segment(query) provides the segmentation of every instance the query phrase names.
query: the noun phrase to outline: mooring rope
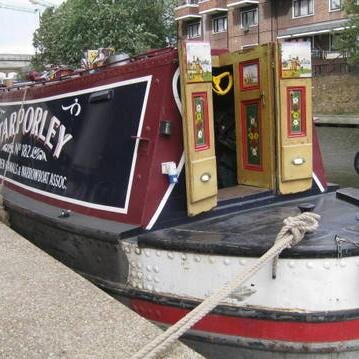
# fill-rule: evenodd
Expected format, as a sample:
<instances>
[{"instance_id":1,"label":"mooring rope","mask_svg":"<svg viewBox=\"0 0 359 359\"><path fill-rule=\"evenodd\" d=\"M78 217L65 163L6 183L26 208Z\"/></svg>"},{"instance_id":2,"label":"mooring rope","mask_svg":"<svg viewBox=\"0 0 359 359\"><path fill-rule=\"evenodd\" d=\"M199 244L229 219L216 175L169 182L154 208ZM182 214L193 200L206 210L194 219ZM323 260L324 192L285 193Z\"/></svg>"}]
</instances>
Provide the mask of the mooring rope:
<instances>
[{"instance_id":1,"label":"mooring rope","mask_svg":"<svg viewBox=\"0 0 359 359\"><path fill-rule=\"evenodd\" d=\"M293 217L289 217L284 220L284 225L277 236L273 246L244 271L236 275L231 282L226 283L223 287L201 303L184 317L153 340L133 356L133 359L152 359L164 351L167 347L173 343L195 324L215 308L219 303L230 295L233 291L244 283L263 267L263 265L280 254L284 249L292 247L300 242L303 238L306 232L311 232L317 229L319 225L320 216L314 213L306 212Z\"/></svg>"}]
</instances>

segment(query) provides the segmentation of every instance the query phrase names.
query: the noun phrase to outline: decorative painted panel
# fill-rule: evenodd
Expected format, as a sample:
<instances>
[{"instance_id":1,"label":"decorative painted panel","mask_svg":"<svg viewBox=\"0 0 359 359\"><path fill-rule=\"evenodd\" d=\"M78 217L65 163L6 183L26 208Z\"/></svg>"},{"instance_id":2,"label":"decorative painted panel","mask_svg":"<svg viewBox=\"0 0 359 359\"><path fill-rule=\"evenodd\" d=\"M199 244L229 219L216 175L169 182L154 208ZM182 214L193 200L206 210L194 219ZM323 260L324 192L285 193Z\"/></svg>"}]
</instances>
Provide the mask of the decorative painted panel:
<instances>
[{"instance_id":1,"label":"decorative painted panel","mask_svg":"<svg viewBox=\"0 0 359 359\"><path fill-rule=\"evenodd\" d=\"M197 93L192 93L193 117L194 140L195 150L198 151L204 150L209 148L209 128L208 107L207 92L199 92Z\"/></svg>"},{"instance_id":2,"label":"decorative painted panel","mask_svg":"<svg viewBox=\"0 0 359 359\"><path fill-rule=\"evenodd\" d=\"M211 55L211 51L209 43L203 42L186 42L186 82L212 82L212 70Z\"/></svg>"},{"instance_id":3,"label":"decorative painted panel","mask_svg":"<svg viewBox=\"0 0 359 359\"><path fill-rule=\"evenodd\" d=\"M282 78L295 78L310 77L312 76L311 61L311 42L287 42L281 44L281 74Z\"/></svg>"},{"instance_id":4,"label":"decorative painted panel","mask_svg":"<svg viewBox=\"0 0 359 359\"><path fill-rule=\"evenodd\" d=\"M242 149L244 169L263 171L262 162L262 135L261 126L262 128L261 119L261 108L260 110L261 103L260 98L256 100L244 101L241 104L241 118L243 131L242 136Z\"/></svg>"},{"instance_id":5,"label":"decorative painted panel","mask_svg":"<svg viewBox=\"0 0 359 359\"><path fill-rule=\"evenodd\" d=\"M260 83L260 76L259 59L249 61L241 63L240 62L239 68L240 66L240 88L242 91L245 90L250 90L259 89Z\"/></svg>"},{"instance_id":6,"label":"decorative painted panel","mask_svg":"<svg viewBox=\"0 0 359 359\"><path fill-rule=\"evenodd\" d=\"M306 136L306 116L305 93L305 87L287 87L287 95L288 129L288 136L293 137Z\"/></svg>"}]
</instances>

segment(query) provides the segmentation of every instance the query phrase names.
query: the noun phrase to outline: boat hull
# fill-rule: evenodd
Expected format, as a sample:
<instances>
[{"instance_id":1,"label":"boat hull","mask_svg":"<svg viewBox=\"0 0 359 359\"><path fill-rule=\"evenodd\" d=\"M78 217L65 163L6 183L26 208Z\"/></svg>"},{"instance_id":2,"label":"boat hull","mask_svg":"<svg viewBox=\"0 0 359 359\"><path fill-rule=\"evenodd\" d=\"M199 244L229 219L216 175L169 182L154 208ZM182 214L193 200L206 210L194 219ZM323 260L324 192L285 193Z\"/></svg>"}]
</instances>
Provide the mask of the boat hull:
<instances>
[{"instance_id":1,"label":"boat hull","mask_svg":"<svg viewBox=\"0 0 359 359\"><path fill-rule=\"evenodd\" d=\"M346 248L346 256L339 258L334 246L332 254L296 255L285 254L278 263L277 279L272 280L271 265L267 265L239 290L234 293L184 335L184 340L209 358L229 357L234 358L356 358L359 350L359 302L356 276L359 258L354 248ZM89 225L80 227L80 218L74 214L67 218L54 217L50 221L51 207L42 208L34 203L33 210L27 212L21 207L20 194L7 193L5 204L10 215L11 226L36 244L104 289L144 317L163 327L173 324L240 271L244 270L257 259L253 256L236 254L236 250L232 245L232 253L210 253L202 248L202 253L189 244L180 251L169 247L168 243L162 244L163 248L145 246L147 234L136 228L128 228L119 235L120 227L106 227L106 222L94 224L92 231ZM76 225L72 227L70 220L75 221ZM18 206L14 205L16 196ZM287 203L277 205L286 207ZM355 210L356 206L347 204ZM59 209L53 208L55 214Z\"/></svg>"},{"instance_id":2,"label":"boat hull","mask_svg":"<svg viewBox=\"0 0 359 359\"><path fill-rule=\"evenodd\" d=\"M277 351L270 348L271 347L270 342L268 349L263 346L263 350L260 350L249 347L247 348L234 345L230 345L225 344L225 338L222 343L216 344L205 341L186 339L183 342L209 359L225 358L252 359L332 359L353 359L358 357L358 353L357 349L353 349L354 346L349 348L345 352L340 342L334 345L342 349L338 352L335 348L332 352L313 352L307 348L306 344L303 344L298 352L294 352L293 348L287 351Z\"/></svg>"}]
</instances>

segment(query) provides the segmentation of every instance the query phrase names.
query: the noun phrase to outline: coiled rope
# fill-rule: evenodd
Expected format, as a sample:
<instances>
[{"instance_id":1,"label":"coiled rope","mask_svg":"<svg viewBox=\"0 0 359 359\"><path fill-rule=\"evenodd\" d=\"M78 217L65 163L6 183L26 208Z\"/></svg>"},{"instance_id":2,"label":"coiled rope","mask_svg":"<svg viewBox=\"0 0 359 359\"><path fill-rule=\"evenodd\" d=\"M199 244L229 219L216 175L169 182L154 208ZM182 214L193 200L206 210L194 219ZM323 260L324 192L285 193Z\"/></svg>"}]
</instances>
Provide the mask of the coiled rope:
<instances>
[{"instance_id":1,"label":"coiled rope","mask_svg":"<svg viewBox=\"0 0 359 359\"><path fill-rule=\"evenodd\" d=\"M306 232L311 232L317 229L319 225L320 216L314 213L306 212L293 217L289 217L284 220L284 225L277 236L273 246L264 254L244 271L236 275L232 281L227 283L219 290L205 300L180 320L157 337L134 355L132 359L153 359L173 343L195 324L215 308L219 303L230 295L233 291L244 283L263 267L263 265L280 254L284 249L292 247L299 243L303 238Z\"/></svg>"}]
</instances>

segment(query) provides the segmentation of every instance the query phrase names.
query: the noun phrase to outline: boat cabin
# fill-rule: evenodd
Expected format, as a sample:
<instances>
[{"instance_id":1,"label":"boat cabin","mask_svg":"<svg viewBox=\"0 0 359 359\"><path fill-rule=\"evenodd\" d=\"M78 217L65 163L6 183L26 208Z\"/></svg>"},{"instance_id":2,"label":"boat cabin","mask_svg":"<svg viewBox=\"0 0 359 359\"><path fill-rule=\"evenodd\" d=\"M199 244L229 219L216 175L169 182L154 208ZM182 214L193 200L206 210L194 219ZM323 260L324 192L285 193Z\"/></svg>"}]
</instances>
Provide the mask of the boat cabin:
<instances>
[{"instance_id":1,"label":"boat cabin","mask_svg":"<svg viewBox=\"0 0 359 359\"><path fill-rule=\"evenodd\" d=\"M70 211L92 218L96 217L123 225L119 230L122 234L132 229L149 230L170 225L211 210L238 209L243 207L243 202L255 200L271 200L281 195L300 193L311 190L313 177L317 188L324 192L325 187L318 145L314 150L313 163L313 129L312 124L310 44L302 43L267 44L239 52L211 50L208 43L187 41L180 44L178 50L171 48L156 51L117 63L47 81L33 82L0 89L0 172L10 193L5 196L22 208L24 202L31 212L39 211L39 201L54 208L54 217Z\"/></svg>"}]
</instances>

